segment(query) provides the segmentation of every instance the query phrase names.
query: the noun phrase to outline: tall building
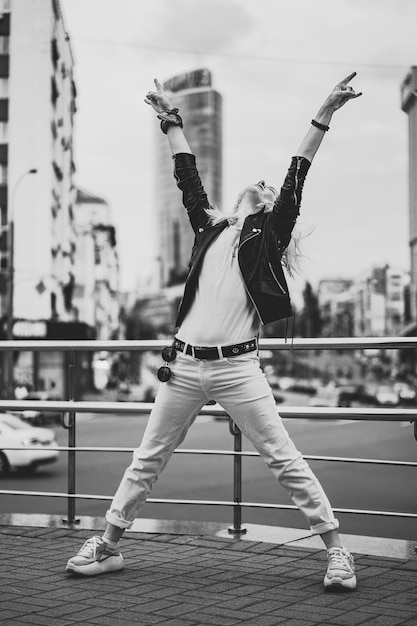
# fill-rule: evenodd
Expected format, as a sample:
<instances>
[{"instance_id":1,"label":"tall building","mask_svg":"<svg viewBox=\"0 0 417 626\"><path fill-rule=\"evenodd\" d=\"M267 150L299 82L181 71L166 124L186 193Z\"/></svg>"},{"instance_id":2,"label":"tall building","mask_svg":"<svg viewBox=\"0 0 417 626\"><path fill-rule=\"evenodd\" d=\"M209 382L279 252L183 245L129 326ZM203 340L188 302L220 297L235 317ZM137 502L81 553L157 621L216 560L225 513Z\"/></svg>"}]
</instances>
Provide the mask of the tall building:
<instances>
[{"instance_id":1,"label":"tall building","mask_svg":"<svg viewBox=\"0 0 417 626\"><path fill-rule=\"evenodd\" d=\"M409 175L409 235L410 257L410 307L411 323L408 332L415 333L417 322L417 66L410 67L410 69L401 86L401 103L402 109L408 116Z\"/></svg>"},{"instance_id":2,"label":"tall building","mask_svg":"<svg viewBox=\"0 0 417 626\"><path fill-rule=\"evenodd\" d=\"M399 335L404 324L405 302L405 290L408 280L408 274L402 269L387 265L382 267L375 267L364 273L356 280L353 288L354 294L354 336L394 336Z\"/></svg>"},{"instance_id":3,"label":"tall building","mask_svg":"<svg viewBox=\"0 0 417 626\"><path fill-rule=\"evenodd\" d=\"M73 285L73 259L75 244L72 215L74 191L72 181L74 171L73 152L73 125L76 108L76 91L73 76L73 56L58 0L1 0L0 37L0 86L2 97L0 104L0 124L2 187L0 198L3 225L14 220L14 291L13 306L14 318L30 320L51 319L65 322L73 319L71 301ZM36 170L33 176L26 176L30 171ZM2 313L7 313L3 300Z\"/></svg>"},{"instance_id":4,"label":"tall building","mask_svg":"<svg viewBox=\"0 0 417 626\"><path fill-rule=\"evenodd\" d=\"M116 239L116 233L108 203L103 199L78 189L76 193L76 199L74 207L75 226L77 237L77 245L74 272L75 278L73 304L76 313L77 319L95 328L96 332L96 338L101 340L118 339L120 327L119 320L119 266Z\"/></svg>"},{"instance_id":5,"label":"tall building","mask_svg":"<svg viewBox=\"0 0 417 626\"><path fill-rule=\"evenodd\" d=\"M77 320L73 300L75 279L74 272L76 237L74 226L74 186L73 131L76 108L76 89L74 79L74 63L69 37L65 25L59 0L0 0L0 207L2 234L13 232L13 242L8 235L6 251L2 244L0 274L0 300L1 334L10 338L45 339L85 339L94 337L94 328ZM2 376L8 396L13 390L13 377L42 390L53 388L60 394L65 395L66 375L65 355L61 353L29 353L19 352L15 364L6 354L2 364Z\"/></svg>"},{"instance_id":6,"label":"tall building","mask_svg":"<svg viewBox=\"0 0 417 626\"><path fill-rule=\"evenodd\" d=\"M220 207L222 203L222 97L212 86L212 76L208 69L199 69L176 76L164 82L164 87L169 93L173 106L177 106L184 121L185 135L196 158L201 178L211 203ZM181 282L185 279L194 236L189 224L188 218L182 206L181 194L177 188L172 173L172 161L166 138L158 128L156 144L156 209L158 217L159 247L162 286L172 285Z\"/></svg>"},{"instance_id":7,"label":"tall building","mask_svg":"<svg viewBox=\"0 0 417 626\"><path fill-rule=\"evenodd\" d=\"M318 288L318 297L322 328L323 337L352 336L352 289L353 281L349 279L335 277L320 280Z\"/></svg>"}]
</instances>

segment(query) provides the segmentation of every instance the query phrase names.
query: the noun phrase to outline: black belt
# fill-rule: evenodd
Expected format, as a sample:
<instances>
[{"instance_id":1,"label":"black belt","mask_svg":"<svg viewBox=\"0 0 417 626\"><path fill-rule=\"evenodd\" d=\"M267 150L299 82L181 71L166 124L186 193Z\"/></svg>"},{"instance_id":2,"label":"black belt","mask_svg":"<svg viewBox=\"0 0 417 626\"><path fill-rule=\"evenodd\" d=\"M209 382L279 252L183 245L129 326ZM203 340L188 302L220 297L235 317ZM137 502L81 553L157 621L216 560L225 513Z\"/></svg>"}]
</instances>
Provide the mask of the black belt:
<instances>
[{"instance_id":1,"label":"black belt","mask_svg":"<svg viewBox=\"0 0 417 626\"><path fill-rule=\"evenodd\" d=\"M198 346L192 346L176 338L173 340L175 349L183 353L185 349L185 354L190 355L197 359L206 360L215 360L227 357L232 357L251 352L258 349L257 339L252 339L246 342L231 345L214 347Z\"/></svg>"}]
</instances>

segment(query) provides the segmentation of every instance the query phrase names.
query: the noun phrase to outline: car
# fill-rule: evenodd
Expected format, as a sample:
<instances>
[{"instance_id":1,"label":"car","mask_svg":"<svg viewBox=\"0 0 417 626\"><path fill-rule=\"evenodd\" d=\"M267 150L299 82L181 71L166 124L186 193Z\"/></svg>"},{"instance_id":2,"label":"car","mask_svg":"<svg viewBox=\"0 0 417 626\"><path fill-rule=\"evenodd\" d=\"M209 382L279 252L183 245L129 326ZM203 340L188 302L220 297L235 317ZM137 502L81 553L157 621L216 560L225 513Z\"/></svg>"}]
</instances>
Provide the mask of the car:
<instances>
[{"instance_id":1,"label":"car","mask_svg":"<svg viewBox=\"0 0 417 626\"><path fill-rule=\"evenodd\" d=\"M317 390L316 394L311 397L308 401L307 405L311 407L325 407L334 408L340 406L339 401L340 394L338 389L332 385L328 385Z\"/></svg>"},{"instance_id":2,"label":"car","mask_svg":"<svg viewBox=\"0 0 417 626\"><path fill-rule=\"evenodd\" d=\"M337 388L339 392L339 407L351 407L352 405L370 405L372 406L376 404L376 398L366 386L362 384L350 383L352 384L338 384Z\"/></svg>"},{"instance_id":3,"label":"car","mask_svg":"<svg viewBox=\"0 0 417 626\"><path fill-rule=\"evenodd\" d=\"M397 406L399 402L399 397L397 393L392 386L388 385L381 385L377 387L375 395L377 402L381 406Z\"/></svg>"},{"instance_id":4,"label":"car","mask_svg":"<svg viewBox=\"0 0 417 626\"><path fill-rule=\"evenodd\" d=\"M56 439L54 431L47 428L33 426L14 415L6 413L0 413L0 475L4 475L13 470L35 469L40 465L52 463L57 461L60 451L52 449L58 445ZM22 447L22 449L16 450L11 448Z\"/></svg>"},{"instance_id":5,"label":"car","mask_svg":"<svg viewBox=\"0 0 417 626\"><path fill-rule=\"evenodd\" d=\"M398 382L393 385L394 390L398 395L400 403L405 405L409 404L410 405L415 405L417 400L417 395L416 391L413 387L406 383L402 382Z\"/></svg>"},{"instance_id":6,"label":"car","mask_svg":"<svg viewBox=\"0 0 417 626\"><path fill-rule=\"evenodd\" d=\"M58 411L49 411L28 410L21 412L20 417L35 425L42 425L46 423L59 423L61 420L62 413ZM52 390L48 391L41 391L33 390L26 395L25 400L48 401L61 401L62 397L59 393Z\"/></svg>"}]
</instances>

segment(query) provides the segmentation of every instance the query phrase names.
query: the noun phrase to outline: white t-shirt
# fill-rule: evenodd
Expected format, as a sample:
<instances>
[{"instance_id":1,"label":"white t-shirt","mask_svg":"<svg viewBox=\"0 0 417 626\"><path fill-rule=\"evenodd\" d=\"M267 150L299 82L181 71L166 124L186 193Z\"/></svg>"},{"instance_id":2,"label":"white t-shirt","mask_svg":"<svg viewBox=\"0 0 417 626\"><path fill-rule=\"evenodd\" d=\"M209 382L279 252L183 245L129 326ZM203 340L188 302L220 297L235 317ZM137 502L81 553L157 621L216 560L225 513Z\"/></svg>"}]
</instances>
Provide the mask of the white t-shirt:
<instances>
[{"instance_id":1,"label":"white t-shirt","mask_svg":"<svg viewBox=\"0 0 417 626\"><path fill-rule=\"evenodd\" d=\"M195 346L211 346L235 344L249 340L256 336L259 330L259 319L255 309L247 293L238 263L237 249L239 244L241 229L234 225L228 225L206 251L201 270L194 300L189 311L181 325L176 335L180 340Z\"/></svg>"}]
</instances>

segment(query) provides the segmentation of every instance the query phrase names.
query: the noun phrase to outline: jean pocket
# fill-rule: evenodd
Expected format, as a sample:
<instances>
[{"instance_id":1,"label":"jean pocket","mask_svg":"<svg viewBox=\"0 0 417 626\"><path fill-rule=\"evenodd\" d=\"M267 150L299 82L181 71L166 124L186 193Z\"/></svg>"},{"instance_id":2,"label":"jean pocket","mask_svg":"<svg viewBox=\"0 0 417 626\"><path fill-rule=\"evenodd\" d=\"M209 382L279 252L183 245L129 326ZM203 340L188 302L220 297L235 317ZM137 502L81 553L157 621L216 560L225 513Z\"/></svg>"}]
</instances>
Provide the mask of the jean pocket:
<instances>
[{"instance_id":1,"label":"jean pocket","mask_svg":"<svg viewBox=\"0 0 417 626\"><path fill-rule=\"evenodd\" d=\"M233 357L226 357L224 360L228 363L235 366L240 365L247 363L251 363L258 364L258 366L260 362L259 357L256 353L247 353L243 354Z\"/></svg>"}]
</instances>

